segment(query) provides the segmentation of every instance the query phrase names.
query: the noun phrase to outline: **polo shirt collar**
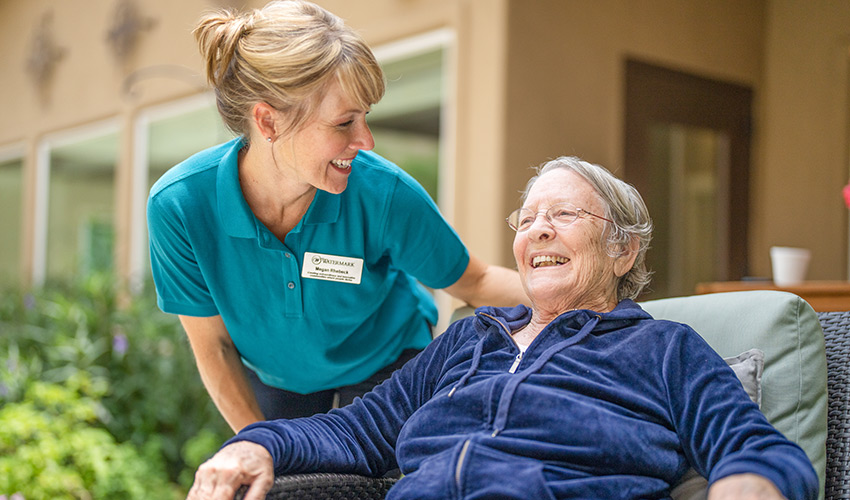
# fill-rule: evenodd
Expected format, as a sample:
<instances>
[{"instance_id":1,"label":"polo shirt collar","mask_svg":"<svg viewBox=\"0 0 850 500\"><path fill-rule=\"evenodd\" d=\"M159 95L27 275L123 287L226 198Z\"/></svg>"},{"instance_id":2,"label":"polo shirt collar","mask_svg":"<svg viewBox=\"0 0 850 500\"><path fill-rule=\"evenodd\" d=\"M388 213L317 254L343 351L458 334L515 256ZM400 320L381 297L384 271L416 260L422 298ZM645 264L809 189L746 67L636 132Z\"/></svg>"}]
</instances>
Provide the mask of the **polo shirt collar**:
<instances>
[{"instance_id":1,"label":"polo shirt collar","mask_svg":"<svg viewBox=\"0 0 850 500\"><path fill-rule=\"evenodd\" d=\"M317 190L314 198L303 220L303 224L314 225L312 224L332 223L338 220L340 212L340 199L342 195L335 195L322 190Z\"/></svg>"},{"instance_id":2,"label":"polo shirt collar","mask_svg":"<svg viewBox=\"0 0 850 500\"><path fill-rule=\"evenodd\" d=\"M243 195L239 181L238 168L238 156L239 152L245 144L241 137L230 142L230 147L221 158L217 172L216 185L216 191L218 202L219 219L226 234L232 237L252 238L256 236L257 232L254 221L254 216Z\"/></svg>"},{"instance_id":3,"label":"polo shirt collar","mask_svg":"<svg viewBox=\"0 0 850 500\"><path fill-rule=\"evenodd\" d=\"M253 238L257 236L257 224L256 219L243 195L239 181L238 168L238 154L244 145L242 138L237 138L230 142L230 146L220 161L217 173L216 185L219 215L222 226L227 234L232 237ZM314 224L331 223L338 220L340 212L340 201L341 195L335 195L318 189L316 194L302 222L293 231L298 232L302 224Z\"/></svg>"}]
</instances>

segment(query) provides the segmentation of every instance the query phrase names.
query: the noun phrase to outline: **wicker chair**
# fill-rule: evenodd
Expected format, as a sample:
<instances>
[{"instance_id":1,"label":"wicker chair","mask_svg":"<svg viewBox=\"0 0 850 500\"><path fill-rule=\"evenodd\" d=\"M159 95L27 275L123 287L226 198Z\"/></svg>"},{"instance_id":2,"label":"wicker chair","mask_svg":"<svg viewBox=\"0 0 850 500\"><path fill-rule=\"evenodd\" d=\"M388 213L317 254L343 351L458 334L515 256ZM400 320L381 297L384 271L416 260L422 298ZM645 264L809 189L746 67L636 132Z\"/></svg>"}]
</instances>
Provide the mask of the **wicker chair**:
<instances>
[{"instance_id":1,"label":"wicker chair","mask_svg":"<svg viewBox=\"0 0 850 500\"><path fill-rule=\"evenodd\" d=\"M825 500L850 499L850 312L822 312L817 314L824 332L827 362L828 418L828 430L826 448L827 457L825 485Z\"/></svg>"},{"instance_id":2,"label":"wicker chair","mask_svg":"<svg viewBox=\"0 0 850 500\"><path fill-rule=\"evenodd\" d=\"M266 496L267 500L377 500L384 499L389 489L398 480L393 478L376 478L350 474L317 473L277 476L274 485ZM247 488L243 487L235 495L235 500L242 500Z\"/></svg>"},{"instance_id":3,"label":"wicker chair","mask_svg":"<svg viewBox=\"0 0 850 500\"><path fill-rule=\"evenodd\" d=\"M825 488L825 500L850 499L850 311L844 312L820 312L818 317L824 332L828 375L828 434L826 446L827 458ZM318 473L283 476L277 477L274 485L266 498L270 500L295 499L299 500L350 499L383 499L396 480L388 478L372 478L347 474ZM244 493L244 487L236 496L236 500L241 500Z\"/></svg>"}]
</instances>

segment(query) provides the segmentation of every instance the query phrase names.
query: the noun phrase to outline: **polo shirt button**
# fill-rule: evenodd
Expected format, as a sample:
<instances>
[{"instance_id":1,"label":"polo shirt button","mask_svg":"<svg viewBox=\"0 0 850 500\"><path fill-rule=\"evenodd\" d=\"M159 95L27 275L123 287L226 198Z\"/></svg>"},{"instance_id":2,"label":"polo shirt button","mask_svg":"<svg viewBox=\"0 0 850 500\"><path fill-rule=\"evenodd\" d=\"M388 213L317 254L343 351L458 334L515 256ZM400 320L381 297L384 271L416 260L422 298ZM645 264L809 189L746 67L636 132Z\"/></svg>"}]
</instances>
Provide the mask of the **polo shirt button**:
<instances>
[{"instance_id":1,"label":"polo shirt button","mask_svg":"<svg viewBox=\"0 0 850 500\"><path fill-rule=\"evenodd\" d=\"M287 252L284 254L287 259L291 258L291 254Z\"/></svg>"},{"instance_id":2,"label":"polo shirt button","mask_svg":"<svg viewBox=\"0 0 850 500\"><path fill-rule=\"evenodd\" d=\"M294 289L295 287L295 283L290 281L287 285L289 289Z\"/></svg>"}]
</instances>

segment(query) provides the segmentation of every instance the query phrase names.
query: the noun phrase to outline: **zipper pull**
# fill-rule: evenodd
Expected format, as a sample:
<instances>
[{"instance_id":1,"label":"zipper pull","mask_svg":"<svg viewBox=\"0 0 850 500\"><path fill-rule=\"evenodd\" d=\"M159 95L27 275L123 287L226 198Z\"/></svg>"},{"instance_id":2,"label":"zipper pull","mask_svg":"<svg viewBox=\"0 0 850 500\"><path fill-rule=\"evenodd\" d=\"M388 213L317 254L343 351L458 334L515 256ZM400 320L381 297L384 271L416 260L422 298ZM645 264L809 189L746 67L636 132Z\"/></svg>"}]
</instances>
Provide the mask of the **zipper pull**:
<instances>
[{"instance_id":1,"label":"zipper pull","mask_svg":"<svg viewBox=\"0 0 850 500\"><path fill-rule=\"evenodd\" d=\"M516 370L522 359L523 354L521 351L515 358L515 359L512 365L509 370L509 373L513 374L514 372L515 374Z\"/></svg>"}]
</instances>

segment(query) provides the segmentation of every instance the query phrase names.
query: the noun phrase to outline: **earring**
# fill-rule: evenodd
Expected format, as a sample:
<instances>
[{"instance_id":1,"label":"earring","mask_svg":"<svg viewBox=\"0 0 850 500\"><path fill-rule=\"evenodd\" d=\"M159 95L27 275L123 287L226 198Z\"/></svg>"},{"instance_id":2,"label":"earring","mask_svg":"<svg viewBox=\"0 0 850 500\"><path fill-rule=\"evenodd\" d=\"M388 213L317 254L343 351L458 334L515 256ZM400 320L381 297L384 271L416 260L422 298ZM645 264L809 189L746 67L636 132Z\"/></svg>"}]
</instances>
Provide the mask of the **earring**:
<instances>
[{"instance_id":1,"label":"earring","mask_svg":"<svg viewBox=\"0 0 850 500\"><path fill-rule=\"evenodd\" d=\"M267 138L267 142L272 142L272 137L267 137L266 140Z\"/></svg>"}]
</instances>

